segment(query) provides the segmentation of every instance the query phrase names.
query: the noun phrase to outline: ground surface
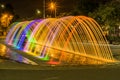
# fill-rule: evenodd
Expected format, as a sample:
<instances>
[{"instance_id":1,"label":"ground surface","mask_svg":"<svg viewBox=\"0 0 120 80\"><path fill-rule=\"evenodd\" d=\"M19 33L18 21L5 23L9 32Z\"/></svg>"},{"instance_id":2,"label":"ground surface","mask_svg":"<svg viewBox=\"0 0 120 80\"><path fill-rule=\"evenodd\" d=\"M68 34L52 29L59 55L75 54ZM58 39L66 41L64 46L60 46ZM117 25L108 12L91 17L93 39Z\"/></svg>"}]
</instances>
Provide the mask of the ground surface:
<instances>
[{"instance_id":1,"label":"ground surface","mask_svg":"<svg viewBox=\"0 0 120 80\"><path fill-rule=\"evenodd\" d=\"M62 66L46 65L35 65L27 64L15 61L14 60L2 57L0 57L0 80L120 80L120 63L109 64L105 65L93 66L94 65L88 66ZM111 45L112 51L114 53L114 57L119 60L120 60L120 47L119 45L115 46ZM0 51L2 50L0 47ZM27 56L29 55L25 55L23 56ZM28 57L31 58L32 60L32 57Z\"/></svg>"},{"instance_id":2,"label":"ground surface","mask_svg":"<svg viewBox=\"0 0 120 80\"><path fill-rule=\"evenodd\" d=\"M119 80L120 78L120 66L115 67L115 65L101 66L85 66L69 67L71 66L59 67L52 66L46 67L47 66L43 67L37 66L38 67L32 66L28 66L23 64L19 64L15 62L14 64L14 61L10 67L10 62L8 66L10 68L8 69L0 69L0 80ZM23 67L24 65L24 69ZM4 65L5 67L5 64Z\"/></svg>"}]
</instances>

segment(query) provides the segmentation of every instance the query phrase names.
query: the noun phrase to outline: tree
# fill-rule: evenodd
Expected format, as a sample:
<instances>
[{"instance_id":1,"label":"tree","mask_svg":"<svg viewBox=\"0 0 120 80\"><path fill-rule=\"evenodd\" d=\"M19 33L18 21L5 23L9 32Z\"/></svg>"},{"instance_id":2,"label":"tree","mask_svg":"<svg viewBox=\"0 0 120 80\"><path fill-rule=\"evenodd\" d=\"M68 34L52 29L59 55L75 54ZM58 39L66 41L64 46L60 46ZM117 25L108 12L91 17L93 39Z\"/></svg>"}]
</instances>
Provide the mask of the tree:
<instances>
[{"instance_id":1,"label":"tree","mask_svg":"<svg viewBox=\"0 0 120 80\"><path fill-rule=\"evenodd\" d=\"M14 10L11 4L4 4L5 8L4 6L4 10L3 8L2 11L0 15L1 15L0 18L1 26L5 27L9 27L8 26L11 22L14 16Z\"/></svg>"},{"instance_id":2,"label":"tree","mask_svg":"<svg viewBox=\"0 0 120 80\"><path fill-rule=\"evenodd\" d=\"M4 4L3 3L4 7L1 12L0 15L0 26L2 30L4 35L6 35L6 33L8 29L8 27L12 20L14 16L14 10L12 6L13 5L8 4Z\"/></svg>"},{"instance_id":3,"label":"tree","mask_svg":"<svg viewBox=\"0 0 120 80\"><path fill-rule=\"evenodd\" d=\"M93 17L101 26L102 24L102 29L103 27L104 31L109 31L109 36L112 40L113 38L110 37L118 37L117 34L116 30L118 30L118 28L120 25L120 8L119 4L120 6L120 1L118 0L112 0L112 1L105 3L107 4L101 5L97 8L99 9L96 9L93 13L89 13L89 16Z\"/></svg>"}]
</instances>

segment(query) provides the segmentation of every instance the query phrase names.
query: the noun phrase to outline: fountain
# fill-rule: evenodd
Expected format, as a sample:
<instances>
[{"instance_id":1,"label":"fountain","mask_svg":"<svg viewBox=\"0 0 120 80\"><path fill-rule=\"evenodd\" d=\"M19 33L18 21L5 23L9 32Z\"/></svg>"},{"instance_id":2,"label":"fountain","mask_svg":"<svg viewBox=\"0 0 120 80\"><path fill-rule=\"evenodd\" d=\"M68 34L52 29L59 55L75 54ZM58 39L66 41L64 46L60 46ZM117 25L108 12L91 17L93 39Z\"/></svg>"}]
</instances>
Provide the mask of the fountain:
<instances>
[{"instance_id":1,"label":"fountain","mask_svg":"<svg viewBox=\"0 0 120 80\"><path fill-rule=\"evenodd\" d=\"M37 20L30 21L18 22L14 23L11 25L12 27L9 32L6 38L6 42L7 44L12 46L19 50L23 51L41 59L41 60L45 60L50 64L94 64L103 64L108 63L115 62L108 44L106 39L103 35L101 28L96 21L91 18L83 16L68 16L66 17L61 18L55 19L57 18L52 18Z\"/></svg>"}]
</instances>

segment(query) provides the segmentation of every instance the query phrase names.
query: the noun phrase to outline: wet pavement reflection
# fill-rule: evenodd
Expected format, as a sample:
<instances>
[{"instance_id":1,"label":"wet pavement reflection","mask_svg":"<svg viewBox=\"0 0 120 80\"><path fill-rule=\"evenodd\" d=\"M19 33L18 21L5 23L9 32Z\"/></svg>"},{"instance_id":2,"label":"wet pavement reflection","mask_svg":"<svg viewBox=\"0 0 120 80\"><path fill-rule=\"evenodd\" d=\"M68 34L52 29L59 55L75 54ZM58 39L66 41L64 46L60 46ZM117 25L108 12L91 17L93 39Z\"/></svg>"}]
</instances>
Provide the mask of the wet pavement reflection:
<instances>
[{"instance_id":1,"label":"wet pavement reflection","mask_svg":"<svg viewBox=\"0 0 120 80\"><path fill-rule=\"evenodd\" d=\"M17 62L22 63L34 65L36 65L38 64L34 62L22 56L22 55L15 52L8 48L3 44L0 44L0 55L1 59L0 57L0 62L4 62L4 60L7 60L5 59L9 60L13 61L12 60Z\"/></svg>"}]
</instances>

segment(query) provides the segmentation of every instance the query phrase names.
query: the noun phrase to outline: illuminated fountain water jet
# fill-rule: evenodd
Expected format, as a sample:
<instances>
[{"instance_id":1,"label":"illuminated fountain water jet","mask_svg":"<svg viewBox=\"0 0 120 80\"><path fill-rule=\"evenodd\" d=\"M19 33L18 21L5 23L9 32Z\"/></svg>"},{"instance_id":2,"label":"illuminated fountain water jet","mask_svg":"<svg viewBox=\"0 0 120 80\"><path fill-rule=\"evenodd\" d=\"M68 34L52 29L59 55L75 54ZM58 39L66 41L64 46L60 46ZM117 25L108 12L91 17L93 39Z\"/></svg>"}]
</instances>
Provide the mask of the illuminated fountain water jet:
<instances>
[{"instance_id":1,"label":"illuminated fountain water jet","mask_svg":"<svg viewBox=\"0 0 120 80\"><path fill-rule=\"evenodd\" d=\"M103 35L103 33L100 27L94 19L83 16L67 16L69 17L58 18L60 19L50 18L41 20L37 20L21 22L16 23L12 24L12 27L8 34L6 39L6 43L15 47L18 49L30 54L41 59L42 60L46 60L51 64L65 63L66 64L103 64L111 62L115 62L108 44L106 39Z\"/></svg>"}]
</instances>

